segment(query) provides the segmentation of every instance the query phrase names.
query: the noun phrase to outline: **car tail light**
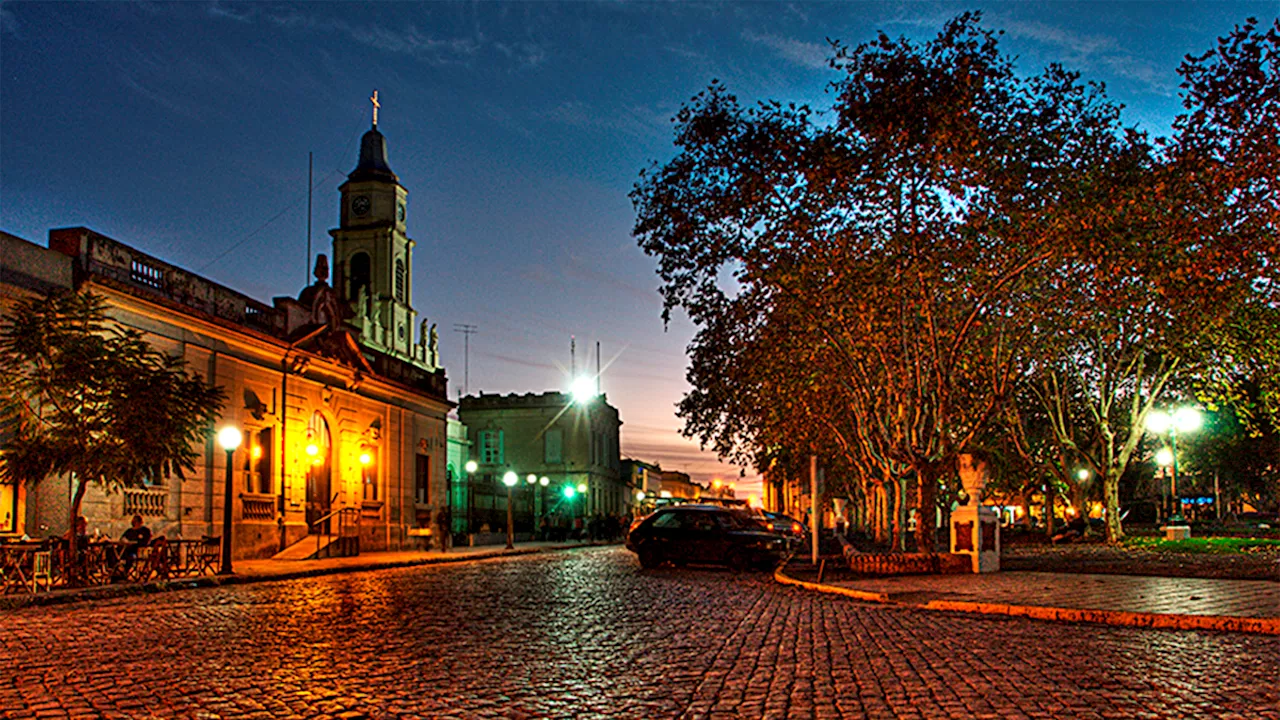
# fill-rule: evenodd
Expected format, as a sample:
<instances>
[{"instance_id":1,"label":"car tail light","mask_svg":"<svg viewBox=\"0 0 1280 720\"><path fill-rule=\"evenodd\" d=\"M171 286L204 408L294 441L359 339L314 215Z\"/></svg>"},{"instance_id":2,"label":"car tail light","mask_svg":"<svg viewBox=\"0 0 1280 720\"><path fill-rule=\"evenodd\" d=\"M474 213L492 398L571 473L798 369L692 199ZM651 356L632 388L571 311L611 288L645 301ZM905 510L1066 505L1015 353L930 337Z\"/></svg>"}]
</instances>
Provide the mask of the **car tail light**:
<instances>
[{"instance_id":1,"label":"car tail light","mask_svg":"<svg viewBox=\"0 0 1280 720\"><path fill-rule=\"evenodd\" d=\"M793 532L798 533L802 532L802 526L798 523L794 523L793 526Z\"/></svg>"}]
</instances>

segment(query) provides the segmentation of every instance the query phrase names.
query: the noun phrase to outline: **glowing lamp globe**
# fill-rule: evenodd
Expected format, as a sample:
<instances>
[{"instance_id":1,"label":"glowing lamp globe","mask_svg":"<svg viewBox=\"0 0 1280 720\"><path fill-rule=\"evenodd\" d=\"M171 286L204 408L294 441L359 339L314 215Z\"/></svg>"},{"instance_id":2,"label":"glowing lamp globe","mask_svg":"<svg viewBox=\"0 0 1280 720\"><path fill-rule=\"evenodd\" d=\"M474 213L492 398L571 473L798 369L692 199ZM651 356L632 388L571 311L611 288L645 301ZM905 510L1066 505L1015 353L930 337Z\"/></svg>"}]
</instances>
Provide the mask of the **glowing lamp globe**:
<instances>
[{"instance_id":1,"label":"glowing lamp globe","mask_svg":"<svg viewBox=\"0 0 1280 720\"><path fill-rule=\"evenodd\" d=\"M502 479L503 484L508 487L514 487L518 481L518 476L513 471L507 471L504 475Z\"/></svg>"},{"instance_id":2,"label":"glowing lamp globe","mask_svg":"<svg viewBox=\"0 0 1280 720\"><path fill-rule=\"evenodd\" d=\"M242 441L242 434L237 428L228 426L223 428L218 432L217 439L219 444L224 450L233 451L239 447Z\"/></svg>"},{"instance_id":3,"label":"glowing lamp globe","mask_svg":"<svg viewBox=\"0 0 1280 720\"><path fill-rule=\"evenodd\" d=\"M595 395L595 386L593 381L588 377L583 376L576 379L572 382L571 389L571 394L575 403L584 404L590 401Z\"/></svg>"},{"instance_id":4,"label":"glowing lamp globe","mask_svg":"<svg viewBox=\"0 0 1280 720\"><path fill-rule=\"evenodd\" d=\"M1202 417L1197 409L1189 407L1184 407L1176 410L1172 416L1172 425L1181 433L1187 433L1197 431L1202 425Z\"/></svg>"}]
</instances>

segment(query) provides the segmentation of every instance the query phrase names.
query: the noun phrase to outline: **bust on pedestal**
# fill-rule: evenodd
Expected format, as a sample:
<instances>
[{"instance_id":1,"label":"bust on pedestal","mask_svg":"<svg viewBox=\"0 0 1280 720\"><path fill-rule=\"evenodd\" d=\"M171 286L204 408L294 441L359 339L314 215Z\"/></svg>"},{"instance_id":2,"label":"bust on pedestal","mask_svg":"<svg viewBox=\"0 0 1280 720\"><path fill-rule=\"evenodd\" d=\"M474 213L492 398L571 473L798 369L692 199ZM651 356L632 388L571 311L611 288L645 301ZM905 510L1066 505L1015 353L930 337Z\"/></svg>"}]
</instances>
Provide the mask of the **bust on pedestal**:
<instances>
[{"instance_id":1,"label":"bust on pedestal","mask_svg":"<svg viewBox=\"0 0 1280 720\"><path fill-rule=\"evenodd\" d=\"M998 520L994 511L980 505L981 495L986 483L987 463L972 454L960 454L957 459L959 477L968 497L968 503L957 508L951 513L950 528L951 552L970 556L974 573L999 571L1000 545Z\"/></svg>"}]
</instances>

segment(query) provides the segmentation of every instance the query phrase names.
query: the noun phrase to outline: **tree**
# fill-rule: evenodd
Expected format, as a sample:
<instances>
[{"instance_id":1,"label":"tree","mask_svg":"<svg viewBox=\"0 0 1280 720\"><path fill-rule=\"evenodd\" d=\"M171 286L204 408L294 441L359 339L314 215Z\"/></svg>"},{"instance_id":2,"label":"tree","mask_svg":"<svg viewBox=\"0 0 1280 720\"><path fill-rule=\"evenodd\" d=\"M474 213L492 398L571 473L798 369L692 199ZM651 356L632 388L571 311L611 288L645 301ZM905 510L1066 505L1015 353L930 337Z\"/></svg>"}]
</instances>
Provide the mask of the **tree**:
<instances>
[{"instance_id":1,"label":"tree","mask_svg":"<svg viewBox=\"0 0 1280 720\"><path fill-rule=\"evenodd\" d=\"M638 216L634 232L643 250L658 257L666 317L674 307L686 311L699 330L690 348L692 390L679 407L687 432L721 452L748 455L785 445L796 455L825 452L840 458L865 487L916 484L915 507L931 519L940 482L963 450L998 416L1022 367L1022 347L1035 333L1035 308L1047 301L1034 291L1033 278L1048 275L1081 220L1078 168L1113 141L1118 110L1074 75L1052 66L1039 78L1020 80L974 13L950 21L935 39L923 45L884 36L855 48L837 47L832 67L843 72L829 121L804 108L771 102L746 110L717 83L677 114L676 158L643 174L632 195ZM924 552L934 549L933 522L919 522L917 543Z\"/></svg>"},{"instance_id":2,"label":"tree","mask_svg":"<svg viewBox=\"0 0 1280 720\"><path fill-rule=\"evenodd\" d=\"M138 486L192 470L200 455L193 447L205 442L226 398L224 391L185 371L184 360L155 351L138 333L107 319L104 299L89 292L63 293L21 301L0 327L0 407L6 408L13 434L0 449L0 481L31 486L52 475L69 475L72 482L71 527L75 525L86 489L91 482L109 491Z\"/></svg>"},{"instance_id":3,"label":"tree","mask_svg":"<svg viewBox=\"0 0 1280 720\"><path fill-rule=\"evenodd\" d=\"M1174 137L1149 144L1144 136L1131 131L1091 176L1086 205L1090 209L1073 245L1045 292L1055 300L1044 308L1043 327L1057 332L1040 334L1024 387L1040 407L1037 415L1048 419L1059 465L1053 469L1070 485L1072 480L1064 462L1077 461L1099 479L1110 542L1122 538L1119 483L1143 438L1146 416L1161 402L1188 395L1191 386L1224 388L1244 370L1265 378L1280 360L1275 337L1280 328L1276 278L1280 199L1280 24L1263 33L1252 19L1221 40L1215 50L1186 59L1180 70L1185 113L1176 120Z\"/></svg>"}]
</instances>

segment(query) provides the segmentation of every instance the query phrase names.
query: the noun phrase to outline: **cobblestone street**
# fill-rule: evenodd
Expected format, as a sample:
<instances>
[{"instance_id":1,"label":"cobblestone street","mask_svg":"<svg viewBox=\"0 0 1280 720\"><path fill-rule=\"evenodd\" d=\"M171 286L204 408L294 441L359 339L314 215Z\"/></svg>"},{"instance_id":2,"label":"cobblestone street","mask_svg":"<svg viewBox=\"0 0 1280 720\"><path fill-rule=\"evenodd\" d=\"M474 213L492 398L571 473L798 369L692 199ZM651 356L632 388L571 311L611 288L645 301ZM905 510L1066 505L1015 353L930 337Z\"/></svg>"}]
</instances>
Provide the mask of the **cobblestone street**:
<instances>
[{"instance_id":1,"label":"cobblestone street","mask_svg":"<svg viewBox=\"0 0 1280 720\"><path fill-rule=\"evenodd\" d=\"M1021 619L951 615L865 604L775 584L766 573L737 575L712 568L641 571L632 554L613 546L461 564L407 568L201 589L0 613L4 671L0 688L0 717L190 717L213 718L304 717L540 718L545 717L946 718L1280 718L1280 640L1266 636L1054 624Z\"/></svg>"}]
</instances>

